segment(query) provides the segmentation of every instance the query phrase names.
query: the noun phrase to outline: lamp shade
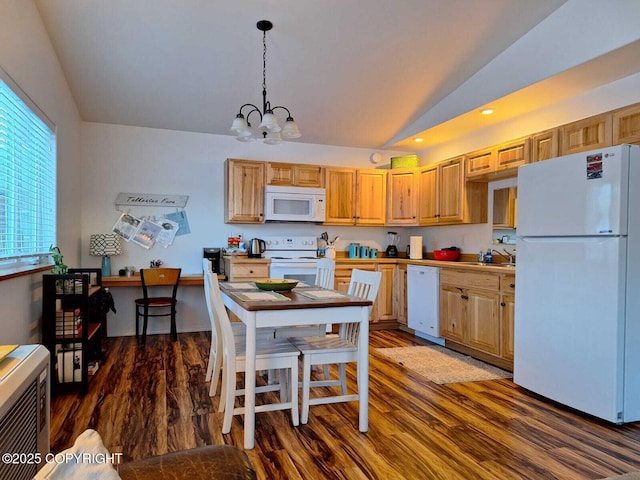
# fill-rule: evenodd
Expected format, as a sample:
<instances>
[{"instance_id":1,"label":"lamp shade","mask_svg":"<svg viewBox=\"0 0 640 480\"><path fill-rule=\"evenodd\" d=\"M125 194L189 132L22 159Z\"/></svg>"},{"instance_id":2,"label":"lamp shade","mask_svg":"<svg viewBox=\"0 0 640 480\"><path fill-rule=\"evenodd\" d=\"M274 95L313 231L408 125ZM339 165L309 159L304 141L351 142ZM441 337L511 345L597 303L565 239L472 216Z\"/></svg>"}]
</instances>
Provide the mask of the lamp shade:
<instances>
[{"instance_id":1,"label":"lamp shade","mask_svg":"<svg viewBox=\"0 0 640 480\"><path fill-rule=\"evenodd\" d=\"M268 132L266 136L263 141L265 144L274 145L280 144L283 141L279 132Z\"/></svg>"},{"instance_id":2,"label":"lamp shade","mask_svg":"<svg viewBox=\"0 0 640 480\"><path fill-rule=\"evenodd\" d=\"M288 117L281 132L282 138L289 139L298 138L302 136L299 130L297 125L292 117Z\"/></svg>"},{"instance_id":3,"label":"lamp shade","mask_svg":"<svg viewBox=\"0 0 640 480\"><path fill-rule=\"evenodd\" d=\"M281 128L278 123L277 119L271 110L267 110L262 117L262 121L260 125L260 128L269 132L280 132Z\"/></svg>"},{"instance_id":4,"label":"lamp shade","mask_svg":"<svg viewBox=\"0 0 640 480\"><path fill-rule=\"evenodd\" d=\"M115 234L92 234L90 237L90 244L89 253L93 256L108 256L119 255L122 253L119 236Z\"/></svg>"}]
</instances>

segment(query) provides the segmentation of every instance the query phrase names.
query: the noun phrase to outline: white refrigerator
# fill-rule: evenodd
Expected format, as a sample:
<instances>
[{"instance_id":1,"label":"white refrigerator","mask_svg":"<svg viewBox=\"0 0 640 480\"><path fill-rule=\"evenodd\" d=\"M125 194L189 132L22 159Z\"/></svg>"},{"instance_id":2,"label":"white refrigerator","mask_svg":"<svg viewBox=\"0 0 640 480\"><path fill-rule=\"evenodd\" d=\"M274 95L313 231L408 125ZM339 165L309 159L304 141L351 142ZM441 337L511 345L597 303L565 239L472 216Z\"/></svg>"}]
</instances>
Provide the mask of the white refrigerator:
<instances>
[{"instance_id":1,"label":"white refrigerator","mask_svg":"<svg viewBox=\"0 0 640 480\"><path fill-rule=\"evenodd\" d=\"M620 145L599 150L570 155L523 166L518 170L517 280L514 335L514 382L531 391L580 411L618 424L640 420L640 146Z\"/></svg>"}]
</instances>

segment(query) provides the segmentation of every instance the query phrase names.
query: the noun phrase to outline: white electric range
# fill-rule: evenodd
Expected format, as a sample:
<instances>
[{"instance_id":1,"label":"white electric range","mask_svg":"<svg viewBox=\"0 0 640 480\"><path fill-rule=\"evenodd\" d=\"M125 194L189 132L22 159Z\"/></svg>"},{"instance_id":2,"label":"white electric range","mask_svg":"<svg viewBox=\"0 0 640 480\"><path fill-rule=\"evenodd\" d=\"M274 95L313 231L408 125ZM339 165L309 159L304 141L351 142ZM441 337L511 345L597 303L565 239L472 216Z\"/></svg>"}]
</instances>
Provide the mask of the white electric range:
<instances>
[{"instance_id":1,"label":"white electric range","mask_svg":"<svg viewBox=\"0 0 640 480\"><path fill-rule=\"evenodd\" d=\"M265 245L264 257L271 260L270 269L270 278L288 278L295 279L312 284L315 282L317 263L317 241L316 237L310 236L272 236L264 237Z\"/></svg>"}]
</instances>

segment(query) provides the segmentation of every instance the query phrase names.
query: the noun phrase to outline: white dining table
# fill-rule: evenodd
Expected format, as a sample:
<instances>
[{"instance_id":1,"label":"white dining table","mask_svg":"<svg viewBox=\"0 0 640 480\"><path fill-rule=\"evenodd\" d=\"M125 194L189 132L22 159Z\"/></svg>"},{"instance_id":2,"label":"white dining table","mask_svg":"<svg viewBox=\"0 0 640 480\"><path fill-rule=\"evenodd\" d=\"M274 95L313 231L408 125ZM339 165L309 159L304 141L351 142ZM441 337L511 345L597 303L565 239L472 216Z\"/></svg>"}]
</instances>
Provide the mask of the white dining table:
<instances>
[{"instance_id":1,"label":"white dining table","mask_svg":"<svg viewBox=\"0 0 640 480\"><path fill-rule=\"evenodd\" d=\"M328 293L333 291L314 286L303 288L296 288L290 292L280 292L287 300L250 300L247 292L260 292L260 290L247 290L251 285L223 281L220 285L223 300L226 307L238 317L246 326L245 412L244 417L244 449L254 449L255 428L256 348L256 329L264 327L276 327L321 324L360 323L358 347L358 365L357 374L359 405L359 432L368 432L368 370L369 318L372 301L341 293L340 295ZM325 291L317 295L325 298L310 298L309 293L314 291Z\"/></svg>"}]
</instances>

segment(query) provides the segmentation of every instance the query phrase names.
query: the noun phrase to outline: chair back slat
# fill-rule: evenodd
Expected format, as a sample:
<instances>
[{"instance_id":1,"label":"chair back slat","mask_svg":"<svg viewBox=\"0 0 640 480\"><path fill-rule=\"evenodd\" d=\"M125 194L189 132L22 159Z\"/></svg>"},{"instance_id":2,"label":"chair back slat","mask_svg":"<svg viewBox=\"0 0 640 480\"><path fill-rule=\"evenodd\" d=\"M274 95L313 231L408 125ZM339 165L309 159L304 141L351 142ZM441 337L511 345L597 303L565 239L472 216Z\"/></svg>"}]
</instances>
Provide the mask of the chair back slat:
<instances>
[{"instance_id":1,"label":"chair back slat","mask_svg":"<svg viewBox=\"0 0 640 480\"><path fill-rule=\"evenodd\" d=\"M351 295L366 299L375 302L380 284L382 275L382 272L376 272L353 269L348 292ZM358 341L360 323L346 323L340 325L340 329L339 333L340 337L348 340L356 345ZM371 311L372 307L368 309Z\"/></svg>"},{"instance_id":2,"label":"chair back slat","mask_svg":"<svg viewBox=\"0 0 640 480\"><path fill-rule=\"evenodd\" d=\"M316 277L315 284L319 286L324 288L333 289L335 284L335 261L331 259L326 258L318 259L317 266Z\"/></svg>"},{"instance_id":3,"label":"chair back slat","mask_svg":"<svg viewBox=\"0 0 640 480\"><path fill-rule=\"evenodd\" d=\"M223 302L219 286L217 275L209 269L205 269L204 273L205 287L205 293L212 323L212 333L215 329L215 334L219 339L217 344L221 346L224 353L224 358L227 362L231 361L235 362L236 353L234 336L229 317Z\"/></svg>"},{"instance_id":4,"label":"chair back slat","mask_svg":"<svg viewBox=\"0 0 640 480\"><path fill-rule=\"evenodd\" d=\"M216 345L216 352L221 352L222 344L222 338L214 310L213 297L212 292L214 287L212 277L214 274L211 269L211 262L207 259L203 259L204 275L204 290L206 303L211 325L211 331L212 337L211 341L213 345Z\"/></svg>"}]
</instances>

